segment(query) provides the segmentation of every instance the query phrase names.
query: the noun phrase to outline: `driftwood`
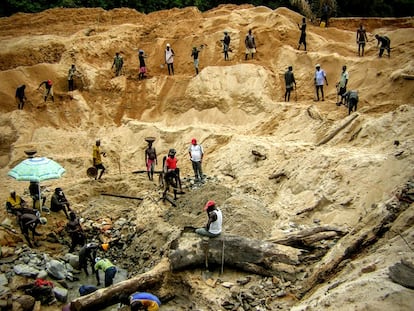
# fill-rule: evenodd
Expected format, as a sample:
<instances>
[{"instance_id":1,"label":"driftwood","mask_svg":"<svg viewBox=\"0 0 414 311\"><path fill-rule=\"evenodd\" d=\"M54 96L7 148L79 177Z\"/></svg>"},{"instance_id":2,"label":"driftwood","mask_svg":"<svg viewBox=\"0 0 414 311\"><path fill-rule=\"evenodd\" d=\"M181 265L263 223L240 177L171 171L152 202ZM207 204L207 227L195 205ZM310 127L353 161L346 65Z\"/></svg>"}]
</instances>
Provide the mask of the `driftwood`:
<instances>
[{"instance_id":1,"label":"driftwood","mask_svg":"<svg viewBox=\"0 0 414 311\"><path fill-rule=\"evenodd\" d=\"M228 235L224 235L214 238L204 238L192 232L190 233L185 233L180 237L172 242L169 257L172 270L181 270L189 268L199 267L212 265L217 266L221 266L223 261L225 266L231 266L249 272L267 276L275 275L279 271L274 267L279 263L283 263L289 265L294 266L299 264L302 251L298 249L283 245L279 245L269 242L252 239L244 237Z\"/></svg>"},{"instance_id":2,"label":"driftwood","mask_svg":"<svg viewBox=\"0 0 414 311\"><path fill-rule=\"evenodd\" d=\"M357 113L353 113L348 119L332 132L327 136L320 141L317 145L318 146L325 144L331 140L333 138L341 131L350 124L353 120L359 116Z\"/></svg>"},{"instance_id":3,"label":"driftwood","mask_svg":"<svg viewBox=\"0 0 414 311\"><path fill-rule=\"evenodd\" d=\"M343 236L348 232L339 228L328 226L324 226L322 227L317 227L303 230L299 232L295 232L281 238L271 238L267 240L274 243L286 245L296 247L310 247L316 242L326 239L331 239Z\"/></svg>"},{"instance_id":4,"label":"driftwood","mask_svg":"<svg viewBox=\"0 0 414 311\"><path fill-rule=\"evenodd\" d=\"M105 196L109 196L121 198L134 199L139 200L143 200L143 198L131 196L124 195L118 194L105 193L101 193L101 195Z\"/></svg>"},{"instance_id":5,"label":"driftwood","mask_svg":"<svg viewBox=\"0 0 414 311\"><path fill-rule=\"evenodd\" d=\"M141 274L132 278L115 284L106 288L100 289L88 295L77 298L70 303L70 310L74 311L95 310L100 310L119 302L119 297L121 293L129 295L138 291L144 291L148 288L153 288L159 286L170 269L169 263L167 259L164 259L151 270L143 274Z\"/></svg>"},{"instance_id":6,"label":"driftwood","mask_svg":"<svg viewBox=\"0 0 414 311\"><path fill-rule=\"evenodd\" d=\"M410 80L414 80L414 75L405 74L401 74L401 76L403 79Z\"/></svg>"},{"instance_id":7,"label":"driftwood","mask_svg":"<svg viewBox=\"0 0 414 311\"><path fill-rule=\"evenodd\" d=\"M143 173L147 173L149 171L145 170L138 170L131 172L135 174ZM154 174L159 174L163 173L163 171L154 171Z\"/></svg>"}]
</instances>

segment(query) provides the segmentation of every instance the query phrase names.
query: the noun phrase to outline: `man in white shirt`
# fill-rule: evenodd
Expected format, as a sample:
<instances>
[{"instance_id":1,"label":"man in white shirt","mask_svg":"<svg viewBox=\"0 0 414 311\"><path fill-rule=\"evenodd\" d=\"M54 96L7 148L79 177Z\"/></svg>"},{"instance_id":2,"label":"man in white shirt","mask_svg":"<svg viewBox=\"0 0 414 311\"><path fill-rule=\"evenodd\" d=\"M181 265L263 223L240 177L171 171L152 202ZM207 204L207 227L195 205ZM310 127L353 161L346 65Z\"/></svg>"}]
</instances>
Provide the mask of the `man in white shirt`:
<instances>
[{"instance_id":1,"label":"man in white shirt","mask_svg":"<svg viewBox=\"0 0 414 311\"><path fill-rule=\"evenodd\" d=\"M197 141L194 137L191 142L191 146L188 148L189 152L190 160L192 161L192 165L194 172L196 182L197 181L202 181L204 178L202 170L202 161L204 153L201 145L197 144Z\"/></svg>"},{"instance_id":2,"label":"man in white shirt","mask_svg":"<svg viewBox=\"0 0 414 311\"><path fill-rule=\"evenodd\" d=\"M319 90L321 90L322 100L323 102L324 100L324 93L323 89L324 83L325 81L327 86L328 86L328 82L327 80L325 71L322 69L321 68L319 64L318 63L315 67L316 69L314 77L314 82L316 89L317 102L318 100L319 102Z\"/></svg>"},{"instance_id":3,"label":"man in white shirt","mask_svg":"<svg viewBox=\"0 0 414 311\"><path fill-rule=\"evenodd\" d=\"M203 210L207 212L208 217L208 221L205 227L196 229L196 233L205 236L212 237L216 237L220 235L222 231L222 214L221 210L216 207L214 201L210 200L206 204L203 209Z\"/></svg>"}]
</instances>

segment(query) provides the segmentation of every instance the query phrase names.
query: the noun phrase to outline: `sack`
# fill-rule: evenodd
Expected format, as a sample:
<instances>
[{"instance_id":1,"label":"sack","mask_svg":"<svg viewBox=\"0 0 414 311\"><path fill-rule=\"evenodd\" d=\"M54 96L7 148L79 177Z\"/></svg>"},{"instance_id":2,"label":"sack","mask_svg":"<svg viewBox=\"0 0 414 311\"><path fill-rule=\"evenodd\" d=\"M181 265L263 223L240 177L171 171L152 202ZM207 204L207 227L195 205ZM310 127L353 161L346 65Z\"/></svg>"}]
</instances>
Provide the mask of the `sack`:
<instances>
[{"instance_id":1,"label":"sack","mask_svg":"<svg viewBox=\"0 0 414 311\"><path fill-rule=\"evenodd\" d=\"M97 287L96 287L92 285L82 285L81 287L80 285L79 292L80 296L84 296L94 292L97 290Z\"/></svg>"}]
</instances>

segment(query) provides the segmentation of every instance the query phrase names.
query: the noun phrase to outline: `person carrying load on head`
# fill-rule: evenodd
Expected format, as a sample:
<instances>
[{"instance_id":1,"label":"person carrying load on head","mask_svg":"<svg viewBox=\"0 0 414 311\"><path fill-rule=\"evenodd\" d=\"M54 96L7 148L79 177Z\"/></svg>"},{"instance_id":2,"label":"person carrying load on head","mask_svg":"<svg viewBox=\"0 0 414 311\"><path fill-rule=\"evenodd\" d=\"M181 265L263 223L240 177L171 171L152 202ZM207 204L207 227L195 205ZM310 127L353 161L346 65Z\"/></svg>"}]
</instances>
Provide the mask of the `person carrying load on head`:
<instances>
[{"instance_id":1,"label":"person carrying load on head","mask_svg":"<svg viewBox=\"0 0 414 311\"><path fill-rule=\"evenodd\" d=\"M220 235L222 231L222 214L221 210L216 207L216 203L211 200L206 203L206 204L203 209L203 211L207 211L208 221L205 227L196 229L195 232L200 235L205 236L212 237L216 237Z\"/></svg>"},{"instance_id":2,"label":"person carrying load on head","mask_svg":"<svg viewBox=\"0 0 414 311\"><path fill-rule=\"evenodd\" d=\"M153 180L154 171L155 169L155 165L157 165L157 155L155 147L153 147L153 142L154 140L147 139L148 146L145 151L145 160L147 171L148 176L149 180Z\"/></svg>"}]
</instances>

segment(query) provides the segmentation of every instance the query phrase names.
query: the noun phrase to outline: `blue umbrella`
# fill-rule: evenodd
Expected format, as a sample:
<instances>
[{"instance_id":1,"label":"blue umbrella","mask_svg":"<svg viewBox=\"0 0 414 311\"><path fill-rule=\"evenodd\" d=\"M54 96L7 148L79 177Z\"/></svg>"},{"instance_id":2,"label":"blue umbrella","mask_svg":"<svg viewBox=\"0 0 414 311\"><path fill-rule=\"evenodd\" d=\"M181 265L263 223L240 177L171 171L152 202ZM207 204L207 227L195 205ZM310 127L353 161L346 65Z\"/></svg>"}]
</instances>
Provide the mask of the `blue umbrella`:
<instances>
[{"instance_id":1,"label":"blue umbrella","mask_svg":"<svg viewBox=\"0 0 414 311\"><path fill-rule=\"evenodd\" d=\"M35 157L26 159L13 168L8 172L8 176L12 177L19 181L25 181L40 182L45 180L54 179L58 179L65 173L65 169L61 165L54 161L45 157Z\"/></svg>"}]
</instances>

